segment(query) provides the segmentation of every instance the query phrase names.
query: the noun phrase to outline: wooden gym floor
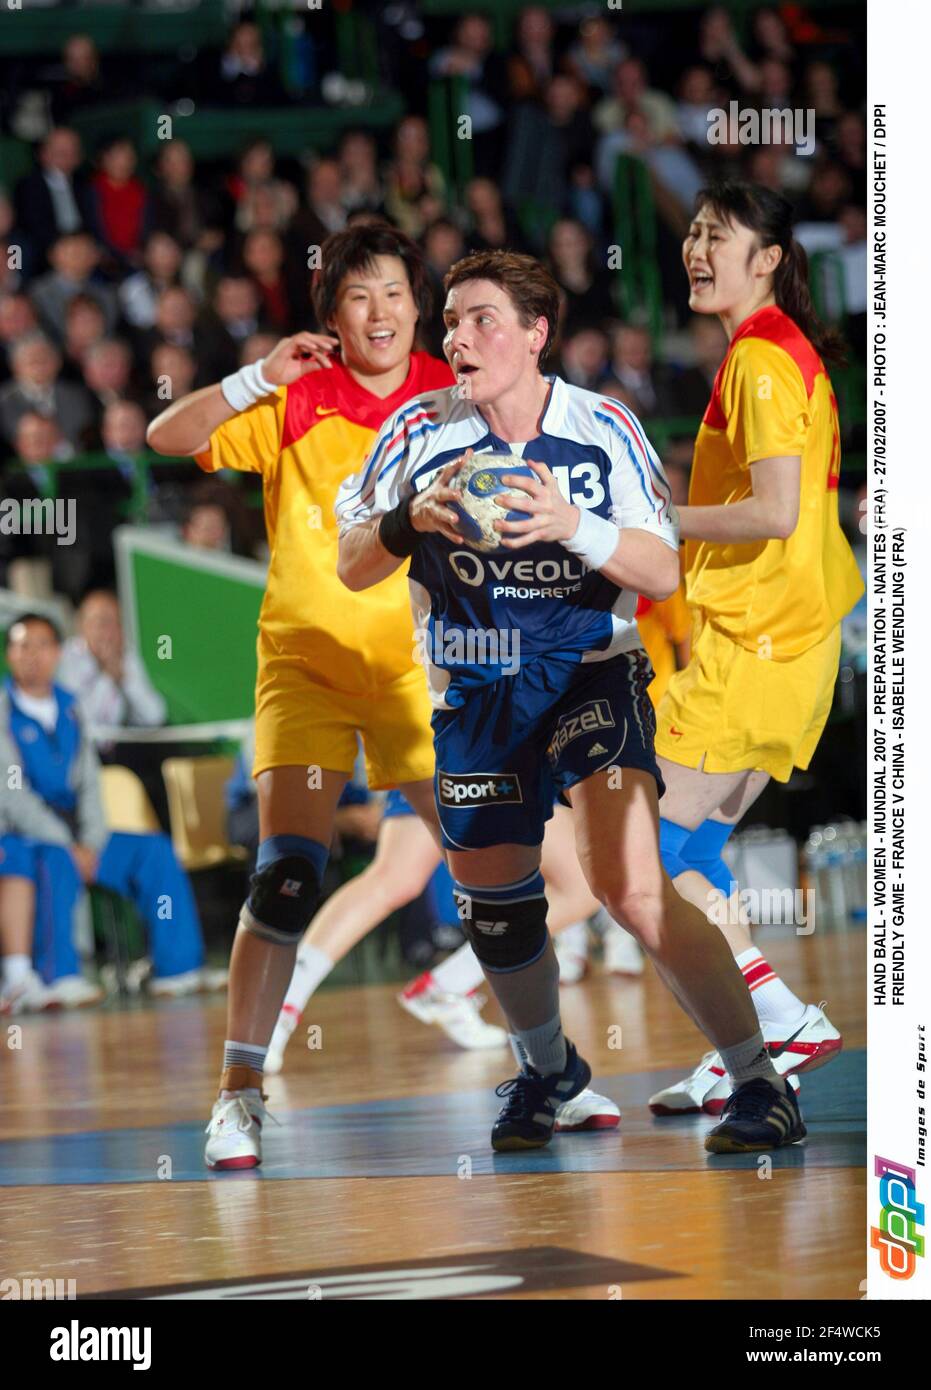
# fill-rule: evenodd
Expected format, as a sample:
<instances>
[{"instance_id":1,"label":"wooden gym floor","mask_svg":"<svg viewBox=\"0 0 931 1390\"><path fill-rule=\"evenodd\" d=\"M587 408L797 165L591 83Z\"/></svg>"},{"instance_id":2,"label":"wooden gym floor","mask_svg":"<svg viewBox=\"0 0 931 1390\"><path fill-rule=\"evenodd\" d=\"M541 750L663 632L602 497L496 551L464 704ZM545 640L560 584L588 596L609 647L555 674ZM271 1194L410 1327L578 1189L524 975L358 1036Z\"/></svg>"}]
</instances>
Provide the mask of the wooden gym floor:
<instances>
[{"instance_id":1,"label":"wooden gym floor","mask_svg":"<svg viewBox=\"0 0 931 1390\"><path fill-rule=\"evenodd\" d=\"M810 1138L771 1157L711 1158L701 1146L708 1116L655 1121L645 1106L648 1094L691 1069L707 1046L649 968L640 982L594 975L562 992L565 1028L594 1066L594 1087L620 1103L620 1130L557 1136L546 1151L523 1156L493 1156L487 1134L498 1105L493 1086L513 1073L509 1052L466 1053L399 1010L391 986L325 990L312 999L302 1025L320 1027L319 1048L309 1051L295 1034L282 1076L267 1079L271 1111L282 1124L265 1126L265 1163L250 1173L208 1174L200 1157L224 1033L223 996L3 1021L0 1062L0 1277L74 1279L77 1297L419 1298L427 1297L687 1299L859 1299L865 1272L865 939L863 931L797 938L778 927L759 933L761 948L806 1002L824 1000L846 1043L838 1060L802 1079L801 1102Z\"/></svg>"}]
</instances>

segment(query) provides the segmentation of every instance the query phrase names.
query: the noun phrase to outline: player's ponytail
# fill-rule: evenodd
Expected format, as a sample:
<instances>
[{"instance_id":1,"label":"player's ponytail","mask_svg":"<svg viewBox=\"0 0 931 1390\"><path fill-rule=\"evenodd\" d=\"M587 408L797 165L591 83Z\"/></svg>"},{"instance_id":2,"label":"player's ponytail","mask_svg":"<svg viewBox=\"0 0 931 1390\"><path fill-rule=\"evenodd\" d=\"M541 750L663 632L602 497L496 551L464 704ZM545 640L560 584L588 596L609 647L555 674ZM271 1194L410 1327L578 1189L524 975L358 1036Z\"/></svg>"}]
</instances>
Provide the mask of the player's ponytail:
<instances>
[{"instance_id":1,"label":"player's ponytail","mask_svg":"<svg viewBox=\"0 0 931 1390\"><path fill-rule=\"evenodd\" d=\"M761 247L780 246L782 256L773 277L773 290L777 304L798 326L825 362L841 364L846 360L846 345L840 332L823 324L815 312L809 287L807 254L793 234L791 206L785 198L761 185L738 181L726 181L701 190L696 198L696 211L707 205L726 222L736 221L757 233Z\"/></svg>"}]
</instances>

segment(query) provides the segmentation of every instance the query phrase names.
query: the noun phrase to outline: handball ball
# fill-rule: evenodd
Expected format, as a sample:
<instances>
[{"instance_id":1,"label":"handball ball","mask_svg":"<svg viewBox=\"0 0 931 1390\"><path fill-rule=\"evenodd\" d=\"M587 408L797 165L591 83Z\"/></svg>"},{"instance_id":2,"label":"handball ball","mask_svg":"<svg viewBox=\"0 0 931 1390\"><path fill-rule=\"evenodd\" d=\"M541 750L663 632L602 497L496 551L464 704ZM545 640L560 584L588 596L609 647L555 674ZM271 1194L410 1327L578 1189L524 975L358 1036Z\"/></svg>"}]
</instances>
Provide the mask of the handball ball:
<instances>
[{"instance_id":1,"label":"handball ball","mask_svg":"<svg viewBox=\"0 0 931 1390\"><path fill-rule=\"evenodd\" d=\"M509 488L500 481L504 475L513 475L533 478L537 476L517 455L509 454L486 453L473 455L450 481L449 486L458 493L460 499L449 503L459 518L461 534L471 548L485 552L502 549L502 535L492 524L499 519L518 521L527 519L528 513L515 510L506 511L494 501L498 495L517 491L514 487Z\"/></svg>"}]
</instances>

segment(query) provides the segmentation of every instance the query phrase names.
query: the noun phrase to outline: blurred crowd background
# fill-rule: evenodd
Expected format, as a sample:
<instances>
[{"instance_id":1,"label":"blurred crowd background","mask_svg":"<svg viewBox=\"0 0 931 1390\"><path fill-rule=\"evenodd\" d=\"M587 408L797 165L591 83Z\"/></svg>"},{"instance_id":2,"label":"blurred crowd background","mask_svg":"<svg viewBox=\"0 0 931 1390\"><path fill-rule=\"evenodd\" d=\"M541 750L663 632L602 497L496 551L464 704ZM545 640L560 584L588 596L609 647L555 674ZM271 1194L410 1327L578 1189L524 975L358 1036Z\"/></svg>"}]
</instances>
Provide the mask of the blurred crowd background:
<instances>
[{"instance_id":1,"label":"blurred crowd background","mask_svg":"<svg viewBox=\"0 0 931 1390\"><path fill-rule=\"evenodd\" d=\"M442 275L469 250L508 247L544 257L562 289L559 333L551 369L578 385L614 395L639 414L663 459L678 502L687 497L692 442L727 342L718 322L690 315L679 251L697 189L718 175L747 177L783 192L794 204L820 313L845 331L849 364L832 372L843 429L842 513L852 541L863 556L865 269L865 7L858 4L568 4L521 6L502 0L465 10L447 0L348 0L242 6L222 0L170 0L86 5L24 0L0 28L0 493L4 499L72 497L78 505L76 543L64 547L0 521L0 584L11 606L48 602L98 673L134 659L121 646L112 532L123 521L155 527L186 545L263 560L267 554L258 477L204 478L191 461L155 459L145 448L145 424L171 400L265 355L280 336L314 324L308 286L325 237L358 219L386 219L420 241L437 288L436 313L422 328L422 346L440 353ZM759 802L758 816L803 840L814 820L862 815L861 731L864 630L861 613L851 619L835 712L815 768ZM808 155L791 143L711 143L708 115L736 101L741 109L814 112L814 146ZM138 676L138 700L109 709L110 723L158 723ZM168 824L149 761L137 749L131 762L146 775L161 819Z\"/></svg>"}]
</instances>

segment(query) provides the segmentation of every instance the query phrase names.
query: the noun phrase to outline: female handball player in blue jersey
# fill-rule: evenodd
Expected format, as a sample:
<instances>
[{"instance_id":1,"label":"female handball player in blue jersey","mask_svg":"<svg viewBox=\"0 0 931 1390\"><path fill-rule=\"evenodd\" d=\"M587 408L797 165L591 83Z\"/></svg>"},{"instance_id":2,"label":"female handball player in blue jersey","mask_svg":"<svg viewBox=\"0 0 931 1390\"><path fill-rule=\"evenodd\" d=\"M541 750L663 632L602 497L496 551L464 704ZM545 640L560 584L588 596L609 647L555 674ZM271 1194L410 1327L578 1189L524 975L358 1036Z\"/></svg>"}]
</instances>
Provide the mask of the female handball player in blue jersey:
<instances>
[{"instance_id":1,"label":"female handball player in blue jersey","mask_svg":"<svg viewBox=\"0 0 931 1390\"><path fill-rule=\"evenodd\" d=\"M497 1090L505 1101L491 1135L499 1151L541 1147L552 1138L557 1107L589 1085L591 1069L562 1033L557 964L548 929L539 849L556 790L572 803L579 859L594 894L639 940L676 996L722 1057L737 1091L727 1116L705 1140L711 1152L753 1151L795 1142L805 1134L797 1102L772 1066L744 979L722 937L697 908L677 895L661 866L658 841L658 796L662 789L653 749L654 720L646 689L650 671L633 618L638 594L663 600L679 583L678 535L662 468L635 418L622 406L540 372L557 318L558 290L550 275L534 259L504 251L467 256L447 273L444 348L459 385L434 391L396 412L380 433L362 473L344 483L337 501L340 529L338 573L351 590L365 589L394 572L407 556L416 623L434 635L460 631L464 652L493 651L485 639L520 635L520 660L508 673L493 661L426 662L433 706L437 807L466 933L507 1020L521 1071ZM453 478L474 452L521 454L534 477L505 474L499 550L485 554L466 544Z\"/></svg>"}]
</instances>

